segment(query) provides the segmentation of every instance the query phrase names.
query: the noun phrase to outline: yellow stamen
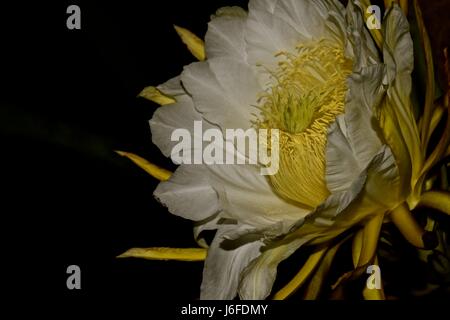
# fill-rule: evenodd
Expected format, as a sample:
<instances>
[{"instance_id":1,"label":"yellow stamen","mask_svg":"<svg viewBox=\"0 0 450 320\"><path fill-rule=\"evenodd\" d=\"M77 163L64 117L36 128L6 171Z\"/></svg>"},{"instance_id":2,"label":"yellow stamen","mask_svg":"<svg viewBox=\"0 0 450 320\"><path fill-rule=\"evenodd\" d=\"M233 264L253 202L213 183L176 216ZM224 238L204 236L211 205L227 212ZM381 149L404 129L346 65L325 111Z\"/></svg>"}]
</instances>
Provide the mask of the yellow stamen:
<instances>
[{"instance_id":1,"label":"yellow stamen","mask_svg":"<svg viewBox=\"0 0 450 320\"><path fill-rule=\"evenodd\" d=\"M279 169L277 173L268 177L274 189L280 196L297 203L307 208L313 208L320 204L329 194L325 180L325 151L328 127L344 109L345 94L347 90L346 79L351 72L351 61L345 57L343 49L325 40L317 40L297 47L297 53L291 53L283 52L276 54L284 59L279 62L279 68L272 74L276 84L262 95L260 107L260 119L256 121L256 125L262 128L280 130L280 150Z\"/></svg>"},{"instance_id":2,"label":"yellow stamen","mask_svg":"<svg viewBox=\"0 0 450 320\"><path fill-rule=\"evenodd\" d=\"M172 174L173 173L165 169L159 167L151 163L145 159L139 156L132 153L121 151L115 151L120 155L126 157L132 161L137 165L148 173L155 178L161 181L165 181L169 179Z\"/></svg>"},{"instance_id":3,"label":"yellow stamen","mask_svg":"<svg viewBox=\"0 0 450 320\"><path fill-rule=\"evenodd\" d=\"M120 258L140 258L150 260L167 260L190 261L205 261L207 254L207 250L202 248L178 248L156 247L150 248L131 248L117 257Z\"/></svg>"},{"instance_id":4,"label":"yellow stamen","mask_svg":"<svg viewBox=\"0 0 450 320\"><path fill-rule=\"evenodd\" d=\"M190 31L184 28L174 25L174 27L177 33L180 37L182 41L187 47L190 52L199 60L202 61L206 59L205 48L203 40L202 40Z\"/></svg>"},{"instance_id":5,"label":"yellow stamen","mask_svg":"<svg viewBox=\"0 0 450 320\"><path fill-rule=\"evenodd\" d=\"M147 99L156 103L160 105L165 105L172 104L176 102L176 100L172 97L163 93L155 87L151 86L145 88L140 92L138 96Z\"/></svg>"}]
</instances>

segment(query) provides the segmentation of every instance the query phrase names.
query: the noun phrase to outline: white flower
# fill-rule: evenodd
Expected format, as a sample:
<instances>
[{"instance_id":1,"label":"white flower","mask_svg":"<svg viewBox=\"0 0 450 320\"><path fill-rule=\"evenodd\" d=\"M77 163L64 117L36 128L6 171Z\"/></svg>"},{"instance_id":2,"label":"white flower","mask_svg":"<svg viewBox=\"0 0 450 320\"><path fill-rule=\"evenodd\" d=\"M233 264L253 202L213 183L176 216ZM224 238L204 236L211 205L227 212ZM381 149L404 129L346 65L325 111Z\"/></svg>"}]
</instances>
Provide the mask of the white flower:
<instances>
[{"instance_id":1,"label":"white flower","mask_svg":"<svg viewBox=\"0 0 450 320\"><path fill-rule=\"evenodd\" d=\"M174 214L195 221L195 237L203 246L202 231L218 229L208 249L201 288L201 299L233 299L237 294L244 299L264 299L270 294L279 263L303 245L325 243L350 228L395 209L407 200L413 205L417 202L411 194L419 175L422 163L418 131L409 103L413 63L412 44L406 19L397 5L393 5L383 19L383 47L381 55L365 26L362 7L358 1L349 1L346 9L337 1L277 0L250 0L248 13L240 8L222 8L210 21L205 40L206 60L187 65L181 75L158 87L168 98L168 104L158 109L150 122L153 141L167 157L176 143L171 141L171 133L178 128L185 128L193 132L194 121L203 121L203 129L216 128L224 131L228 128L248 129L252 127L280 129L280 165L278 173L270 177L260 176L258 165L181 165L168 181L161 182L153 195Z\"/></svg>"}]
</instances>

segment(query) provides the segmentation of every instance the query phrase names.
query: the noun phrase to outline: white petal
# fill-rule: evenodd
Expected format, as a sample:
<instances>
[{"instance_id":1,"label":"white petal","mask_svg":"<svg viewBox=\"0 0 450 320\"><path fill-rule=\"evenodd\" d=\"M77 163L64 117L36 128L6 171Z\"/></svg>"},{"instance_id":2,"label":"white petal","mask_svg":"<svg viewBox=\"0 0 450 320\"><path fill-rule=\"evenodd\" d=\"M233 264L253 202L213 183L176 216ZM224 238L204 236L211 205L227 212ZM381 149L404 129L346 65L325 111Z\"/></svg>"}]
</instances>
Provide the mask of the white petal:
<instances>
[{"instance_id":1,"label":"white petal","mask_svg":"<svg viewBox=\"0 0 450 320\"><path fill-rule=\"evenodd\" d=\"M204 300L223 299L231 300L236 296L240 274L247 265L251 261L260 255L260 250L262 242L255 242L249 243L232 250L226 250L221 247L222 237L222 233L230 228L228 227L222 227L217 233L208 251L203 273L203 279L201 287L201 294L200 298Z\"/></svg>"},{"instance_id":2,"label":"white petal","mask_svg":"<svg viewBox=\"0 0 450 320\"><path fill-rule=\"evenodd\" d=\"M250 0L248 6L250 12L253 11L265 11L269 13L273 14L276 4L280 1L278 0Z\"/></svg>"},{"instance_id":3,"label":"white petal","mask_svg":"<svg viewBox=\"0 0 450 320\"><path fill-rule=\"evenodd\" d=\"M173 78L160 85L157 86L158 89L165 94L175 97L182 95L186 95L186 93L182 86L181 81L181 76L177 76Z\"/></svg>"},{"instance_id":4,"label":"white petal","mask_svg":"<svg viewBox=\"0 0 450 320\"><path fill-rule=\"evenodd\" d=\"M220 210L218 196L209 183L206 177L206 171L203 165L181 165L173 174L169 180L160 183L154 192L154 196L163 204L168 208L169 212L187 219L198 221L206 219L215 214Z\"/></svg>"},{"instance_id":5,"label":"white petal","mask_svg":"<svg viewBox=\"0 0 450 320\"><path fill-rule=\"evenodd\" d=\"M411 74L413 67L413 44L409 30L408 22L398 5L394 3L386 15L383 22L384 37L383 56L387 69L387 78L388 86L386 99L377 111L377 116L385 138L392 150L397 160L402 181L402 196L407 198L411 193L411 188L420 177L423 163L423 155L420 146L420 139L417 124L415 120L410 99L411 89ZM410 203L413 207L418 199L410 199Z\"/></svg>"},{"instance_id":6,"label":"white petal","mask_svg":"<svg viewBox=\"0 0 450 320\"><path fill-rule=\"evenodd\" d=\"M266 250L262 253L260 257L252 261L242 274L239 286L239 295L242 300L261 300L266 298L270 293L277 274L277 267L280 262L287 258L299 248L308 241L305 237L302 239L297 239L286 244Z\"/></svg>"},{"instance_id":7,"label":"white petal","mask_svg":"<svg viewBox=\"0 0 450 320\"><path fill-rule=\"evenodd\" d=\"M367 166L379 150L382 144L379 135L380 129L373 115L381 100L385 91L383 87L382 82L384 75L384 65L372 65L352 74L348 80L349 90L346 99L345 110L345 114L338 116L335 123L330 127L327 140L326 157L326 176L327 186L331 192L338 192L347 189Z\"/></svg>"},{"instance_id":8,"label":"white petal","mask_svg":"<svg viewBox=\"0 0 450 320\"><path fill-rule=\"evenodd\" d=\"M326 173L325 177L328 189L333 193L339 192L348 189L353 182L359 175L360 168L347 138L343 132L346 128L342 117L338 117L335 122L330 126L327 140L326 153Z\"/></svg>"},{"instance_id":9,"label":"white petal","mask_svg":"<svg viewBox=\"0 0 450 320\"><path fill-rule=\"evenodd\" d=\"M247 57L244 35L244 30L246 17L238 16L231 16L228 15L217 17L211 20L208 25L208 30L205 37L205 46L208 59L212 59L218 57L226 57L235 59L239 61L246 61Z\"/></svg>"},{"instance_id":10,"label":"white petal","mask_svg":"<svg viewBox=\"0 0 450 320\"><path fill-rule=\"evenodd\" d=\"M187 91L192 95L196 108L207 121L220 126L223 131L228 128L241 128L245 130L251 126L251 122L254 118L253 114L256 110L254 106L257 102L257 96L262 90L252 69L247 64L226 58L216 58L201 62L195 63L187 66L182 74L182 81Z\"/></svg>"},{"instance_id":11,"label":"white petal","mask_svg":"<svg viewBox=\"0 0 450 320\"><path fill-rule=\"evenodd\" d=\"M275 194L265 176L261 175L259 167L251 165L208 165L210 182L219 195L221 206L225 213L243 224L247 224L257 228L269 226L281 221L287 222L297 220L307 215L309 211L296 206L287 202Z\"/></svg>"},{"instance_id":12,"label":"white petal","mask_svg":"<svg viewBox=\"0 0 450 320\"><path fill-rule=\"evenodd\" d=\"M354 0L350 0L347 5L346 20L348 26L346 52L349 57L353 58L353 70L358 71L363 67L379 63L379 55L374 42L365 26L364 15L365 14L361 8L361 4Z\"/></svg>"},{"instance_id":13,"label":"white petal","mask_svg":"<svg viewBox=\"0 0 450 320\"><path fill-rule=\"evenodd\" d=\"M176 97L177 101L176 103L158 108L154 113L152 118L149 122L152 135L152 141L162 152L166 157L170 156L174 146L180 142L178 141L171 141L171 136L174 130L181 128L188 129L194 139L194 120L195 121L202 121L202 117L194 108L192 98L185 94ZM204 121L203 121L203 130L213 127ZM195 136L198 139L202 140L202 136Z\"/></svg>"},{"instance_id":14,"label":"white petal","mask_svg":"<svg viewBox=\"0 0 450 320\"><path fill-rule=\"evenodd\" d=\"M414 67L413 44L411 36L409 32L409 27L408 22L398 5L393 4L392 8L387 13L385 18L383 27L384 31L384 36L383 57L387 67L388 82L391 82L400 75L410 75Z\"/></svg>"},{"instance_id":15,"label":"white petal","mask_svg":"<svg viewBox=\"0 0 450 320\"><path fill-rule=\"evenodd\" d=\"M363 190L367 181L367 170L365 170L355 178L350 186L344 190L332 194L312 213L307 217L307 222L310 223L312 222L314 225L327 227L332 226L341 213L345 211L348 207L360 194Z\"/></svg>"},{"instance_id":16,"label":"white petal","mask_svg":"<svg viewBox=\"0 0 450 320\"><path fill-rule=\"evenodd\" d=\"M344 13L341 11L339 5L336 10L331 10L325 22L325 34L324 38L328 38L334 41L340 45L344 47L347 40L347 25L345 19Z\"/></svg>"},{"instance_id":17,"label":"white petal","mask_svg":"<svg viewBox=\"0 0 450 320\"><path fill-rule=\"evenodd\" d=\"M384 65L373 65L369 67L364 67L361 72L352 74L348 81L349 89L346 100L345 111L345 121L347 129L347 134L349 142L358 162L360 168L365 168L380 148L382 144L379 136L380 130L378 123L374 117L374 112L379 105L385 93L382 83L384 75Z\"/></svg>"},{"instance_id":18,"label":"white petal","mask_svg":"<svg viewBox=\"0 0 450 320\"><path fill-rule=\"evenodd\" d=\"M334 17L332 20L333 24L329 26L331 32L338 30L342 36L345 30L344 25L344 15L343 17L344 7L337 1L320 1L298 0L287 0L283 1L279 1L276 6L274 11L274 15L281 18L290 25L306 39L316 39L323 38L326 34L326 21L330 15Z\"/></svg>"},{"instance_id":19,"label":"white petal","mask_svg":"<svg viewBox=\"0 0 450 320\"><path fill-rule=\"evenodd\" d=\"M301 41L308 40L300 34L291 26L280 18L275 16L267 11L257 8L249 9L249 14L246 25L245 32L245 38L247 43L248 63L255 67L261 65L267 68L275 69L278 60L274 55L283 51L291 52L295 50L295 46ZM261 73L264 73L264 69L260 67Z\"/></svg>"},{"instance_id":20,"label":"white petal","mask_svg":"<svg viewBox=\"0 0 450 320\"><path fill-rule=\"evenodd\" d=\"M218 213L204 220L195 223L193 230L194 238L195 240L201 247L208 248L209 246L206 241L202 234L203 231L208 231L215 230L219 228L219 222L223 219L221 215L221 212L218 212Z\"/></svg>"}]
</instances>

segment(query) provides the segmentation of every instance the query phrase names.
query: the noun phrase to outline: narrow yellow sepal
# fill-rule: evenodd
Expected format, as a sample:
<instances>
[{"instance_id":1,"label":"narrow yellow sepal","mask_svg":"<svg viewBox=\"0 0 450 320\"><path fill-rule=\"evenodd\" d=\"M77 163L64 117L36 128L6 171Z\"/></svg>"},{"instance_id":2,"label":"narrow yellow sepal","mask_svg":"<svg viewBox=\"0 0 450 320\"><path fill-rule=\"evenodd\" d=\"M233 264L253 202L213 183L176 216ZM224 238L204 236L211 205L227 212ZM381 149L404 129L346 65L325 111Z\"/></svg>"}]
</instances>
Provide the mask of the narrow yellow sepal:
<instances>
[{"instance_id":1,"label":"narrow yellow sepal","mask_svg":"<svg viewBox=\"0 0 450 320\"><path fill-rule=\"evenodd\" d=\"M400 0L399 3L400 7L405 15L406 17L408 14L408 8L409 10L408 0Z\"/></svg>"},{"instance_id":2,"label":"narrow yellow sepal","mask_svg":"<svg viewBox=\"0 0 450 320\"><path fill-rule=\"evenodd\" d=\"M391 217L392 221L402 234L405 238L409 242L413 245L419 248L424 248L425 246L422 237L425 231L417 222L412 215L408 208L406 204L402 204L396 208L391 212Z\"/></svg>"},{"instance_id":3,"label":"narrow yellow sepal","mask_svg":"<svg viewBox=\"0 0 450 320\"><path fill-rule=\"evenodd\" d=\"M358 259L357 266L359 267L367 264L371 262L376 252L377 245L378 243L381 226L383 222L384 216L383 214L377 214L370 220L366 224L362 232L362 241L360 245L361 246L360 253ZM360 246L355 244L355 247Z\"/></svg>"},{"instance_id":4,"label":"narrow yellow sepal","mask_svg":"<svg viewBox=\"0 0 450 320\"><path fill-rule=\"evenodd\" d=\"M429 139L439 123L443 115L444 115L445 109L443 106L439 105L437 105L434 110L431 121L429 129L428 138Z\"/></svg>"},{"instance_id":5,"label":"narrow yellow sepal","mask_svg":"<svg viewBox=\"0 0 450 320\"><path fill-rule=\"evenodd\" d=\"M137 165L148 173L155 178L161 181L165 181L169 179L172 174L173 173L165 169L159 167L151 163L145 159L132 153L121 151L115 151L120 155L126 157L132 161Z\"/></svg>"},{"instance_id":6,"label":"narrow yellow sepal","mask_svg":"<svg viewBox=\"0 0 450 320\"><path fill-rule=\"evenodd\" d=\"M273 300L283 300L287 298L294 293L295 293L298 288L306 281L316 268L319 263L324 255L328 248L324 247L310 255L310 256L300 270L288 284L280 290L273 296Z\"/></svg>"},{"instance_id":7,"label":"narrow yellow sepal","mask_svg":"<svg viewBox=\"0 0 450 320\"><path fill-rule=\"evenodd\" d=\"M445 107L447 110L447 117L446 126L442 135L437 145L433 151L426 160L421 172L421 176L425 176L428 171L429 170L448 153L449 148L450 144L450 105L448 101L448 97L446 97L445 102Z\"/></svg>"},{"instance_id":8,"label":"narrow yellow sepal","mask_svg":"<svg viewBox=\"0 0 450 320\"><path fill-rule=\"evenodd\" d=\"M434 80L434 70L432 52L430 41L424 22L421 10L417 0L413 0L413 4L419 32L421 44L424 51L425 56L426 70L426 83L425 102L422 123L421 140L422 146L422 150L426 150L428 144L429 138L430 123L432 118L434 106L435 85Z\"/></svg>"},{"instance_id":9,"label":"narrow yellow sepal","mask_svg":"<svg viewBox=\"0 0 450 320\"><path fill-rule=\"evenodd\" d=\"M423 176L444 156L448 156L450 145L450 89L445 94L443 98L443 105L447 112L447 116L446 123L443 134L440 139L437 145L431 154L427 159L423 167L421 172ZM448 56L448 51L446 47L444 50L445 63L444 61L444 67L446 71L448 86L450 88L450 71Z\"/></svg>"},{"instance_id":10,"label":"narrow yellow sepal","mask_svg":"<svg viewBox=\"0 0 450 320\"><path fill-rule=\"evenodd\" d=\"M331 286L334 291L333 295L335 299L342 299L342 286L346 281L360 277L365 271L368 265L373 263L376 255L376 250L379 238L381 227L385 217L384 214L378 213L365 223L364 227L357 231L353 239L352 248L352 258L355 269L345 273Z\"/></svg>"},{"instance_id":11,"label":"narrow yellow sepal","mask_svg":"<svg viewBox=\"0 0 450 320\"><path fill-rule=\"evenodd\" d=\"M205 51L205 46L203 40L202 40L190 31L184 28L174 25L174 27L177 33L180 37L182 41L187 47L192 54L199 60L201 61L205 60L206 56Z\"/></svg>"},{"instance_id":12,"label":"narrow yellow sepal","mask_svg":"<svg viewBox=\"0 0 450 320\"><path fill-rule=\"evenodd\" d=\"M385 10L386 10L394 3L398 3L403 12L406 17L408 13L408 0L384 0L384 2Z\"/></svg>"},{"instance_id":13,"label":"narrow yellow sepal","mask_svg":"<svg viewBox=\"0 0 450 320\"><path fill-rule=\"evenodd\" d=\"M150 260L166 260L189 261L205 261L207 254L207 250L202 248L179 248L157 247L153 247L149 248L131 248L117 257L120 258L140 258Z\"/></svg>"},{"instance_id":14,"label":"narrow yellow sepal","mask_svg":"<svg viewBox=\"0 0 450 320\"><path fill-rule=\"evenodd\" d=\"M166 105L175 103L176 101L175 99L163 93L155 87L154 86L150 86L145 88L140 92L138 96L147 99L156 103L160 105Z\"/></svg>"},{"instance_id":15,"label":"narrow yellow sepal","mask_svg":"<svg viewBox=\"0 0 450 320\"><path fill-rule=\"evenodd\" d=\"M349 236L348 236L343 239L334 245L326 252L317 269L311 279L305 291L304 300L314 300L318 298L323 287L324 282L326 277L331 269L332 263L337 252L343 243L348 240Z\"/></svg>"},{"instance_id":16,"label":"narrow yellow sepal","mask_svg":"<svg viewBox=\"0 0 450 320\"><path fill-rule=\"evenodd\" d=\"M447 214L448 215L450 215L450 193L441 191L430 191L422 194L420 200L419 205L426 206L440 211Z\"/></svg>"},{"instance_id":17,"label":"narrow yellow sepal","mask_svg":"<svg viewBox=\"0 0 450 320\"><path fill-rule=\"evenodd\" d=\"M393 2L398 2L394 0L384 0L384 5L386 10L391 6Z\"/></svg>"},{"instance_id":18,"label":"narrow yellow sepal","mask_svg":"<svg viewBox=\"0 0 450 320\"><path fill-rule=\"evenodd\" d=\"M358 266L359 259L361 254L363 240L364 234L364 229L359 229L356 233L353 239L352 246L352 258L354 267L357 268Z\"/></svg>"}]
</instances>

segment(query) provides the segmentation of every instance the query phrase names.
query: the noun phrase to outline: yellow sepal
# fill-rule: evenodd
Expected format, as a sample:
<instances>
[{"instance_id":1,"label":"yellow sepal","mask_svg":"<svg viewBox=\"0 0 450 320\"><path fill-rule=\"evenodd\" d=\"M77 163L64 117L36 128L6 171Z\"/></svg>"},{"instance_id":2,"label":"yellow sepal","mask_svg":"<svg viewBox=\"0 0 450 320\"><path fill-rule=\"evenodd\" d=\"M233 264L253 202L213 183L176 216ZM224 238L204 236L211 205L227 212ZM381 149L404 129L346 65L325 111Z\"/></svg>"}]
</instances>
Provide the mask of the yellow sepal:
<instances>
[{"instance_id":1,"label":"yellow sepal","mask_svg":"<svg viewBox=\"0 0 450 320\"><path fill-rule=\"evenodd\" d=\"M324 246L323 248L311 254L307 261L305 263L300 270L289 283L276 293L273 297L274 300L283 300L287 298L291 295L306 281L316 268L319 263L327 250Z\"/></svg>"},{"instance_id":2,"label":"yellow sepal","mask_svg":"<svg viewBox=\"0 0 450 320\"><path fill-rule=\"evenodd\" d=\"M121 151L115 151L120 155L126 157L132 161L137 165L148 173L155 178L161 181L165 181L169 179L172 174L173 173L165 169L159 167L151 163L145 159L139 156L132 153Z\"/></svg>"},{"instance_id":3,"label":"yellow sepal","mask_svg":"<svg viewBox=\"0 0 450 320\"><path fill-rule=\"evenodd\" d=\"M405 238L407 240L413 245L419 248L424 248L425 246L422 237L425 231L423 229L417 222L414 218L405 203L395 208L391 213L391 217L392 221L396 226Z\"/></svg>"},{"instance_id":4,"label":"yellow sepal","mask_svg":"<svg viewBox=\"0 0 450 320\"><path fill-rule=\"evenodd\" d=\"M147 99L156 103L160 105L165 105L172 104L176 102L176 100L172 97L163 93L155 87L154 86L150 86L145 88L140 92L138 96Z\"/></svg>"},{"instance_id":5,"label":"yellow sepal","mask_svg":"<svg viewBox=\"0 0 450 320\"><path fill-rule=\"evenodd\" d=\"M360 253L358 259L357 266L359 267L367 264L371 262L376 252L381 226L383 222L384 216L383 214L377 214L366 223L362 232L362 239Z\"/></svg>"},{"instance_id":6,"label":"yellow sepal","mask_svg":"<svg viewBox=\"0 0 450 320\"><path fill-rule=\"evenodd\" d=\"M343 243L350 237L348 236L341 240L333 246L326 252L317 269L311 279L306 289L305 288L305 293L304 300L314 300L318 298L324 283L325 279L331 268L333 260L337 252Z\"/></svg>"},{"instance_id":7,"label":"yellow sepal","mask_svg":"<svg viewBox=\"0 0 450 320\"><path fill-rule=\"evenodd\" d=\"M205 261L207 254L207 250L203 248L179 248L157 247L153 247L149 248L131 248L117 257L120 258L140 258L150 260L166 260L189 261Z\"/></svg>"},{"instance_id":8,"label":"yellow sepal","mask_svg":"<svg viewBox=\"0 0 450 320\"><path fill-rule=\"evenodd\" d=\"M424 111L422 117L421 138L422 150L426 150L428 144L429 138L430 123L432 118L434 106L435 85L434 80L434 70L432 52L431 46L429 38L424 22L421 10L417 0L413 0L413 4L416 18L420 36L421 44L424 51L426 67L426 86Z\"/></svg>"},{"instance_id":9,"label":"yellow sepal","mask_svg":"<svg viewBox=\"0 0 450 320\"><path fill-rule=\"evenodd\" d=\"M174 27L177 33L180 37L182 41L187 47L190 52L199 60L202 61L206 59L205 46L203 40L202 40L190 31L184 28L174 25Z\"/></svg>"},{"instance_id":10,"label":"yellow sepal","mask_svg":"<svg viewBox=\"0 0 450 320\"><path fill-rule=\"evenodd\" d=\"M421 205L429 207L440 211L447 214L448 215L450 215L450 193L441 191L430 191L422 194L421 197L419 205Z\"/></svg>"}]
</instances>

